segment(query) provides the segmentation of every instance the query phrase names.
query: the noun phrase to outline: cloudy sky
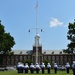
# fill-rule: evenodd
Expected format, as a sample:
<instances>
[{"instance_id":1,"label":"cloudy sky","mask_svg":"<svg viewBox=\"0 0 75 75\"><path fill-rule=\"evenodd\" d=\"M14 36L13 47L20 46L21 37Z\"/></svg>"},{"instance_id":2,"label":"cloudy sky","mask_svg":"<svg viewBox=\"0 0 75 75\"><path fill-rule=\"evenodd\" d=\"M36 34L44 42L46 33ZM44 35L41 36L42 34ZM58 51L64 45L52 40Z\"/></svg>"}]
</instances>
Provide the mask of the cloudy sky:
<instances>
[{"instance_id":1,"label":"cloudy sky","mask_svg":"<svg viewBox=\"0 0 75 75\"><path fill-rule=\"evenodd\" d=\"M11 32L9 33L13 36L16 43L12 49L15 50L32 50L33 47L32 47L35 41L36 27L36 8L35 8L37 4L37 1L38 1L38 7L37 18L38 32L40 36L40 43L42 44L42 48L45 50L59 50L67 48L67 45L69 42L67 39L68 24L69 22L73 23L75 18L75 0L5 0L0 0L0 19L2 22L2 23L5 27L6 32ZM41 29L43 30L41 33ZM28 32L30 29L30 33Z\"/></svg>"}]
</instances>

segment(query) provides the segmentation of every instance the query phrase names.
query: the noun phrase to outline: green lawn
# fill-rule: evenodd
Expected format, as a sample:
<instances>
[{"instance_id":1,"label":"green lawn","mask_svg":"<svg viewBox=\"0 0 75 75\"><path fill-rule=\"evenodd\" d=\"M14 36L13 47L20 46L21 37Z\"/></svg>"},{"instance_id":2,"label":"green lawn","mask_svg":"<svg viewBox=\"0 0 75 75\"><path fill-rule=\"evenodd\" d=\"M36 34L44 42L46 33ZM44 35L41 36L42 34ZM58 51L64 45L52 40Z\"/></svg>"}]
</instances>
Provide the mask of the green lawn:
<instances>
[{"instance_id":1,"label":"green lawn","mask_svg":"<svg viewBox=\"0 0 75 75\"><path fill-rule=\"evenodd\" d=\"M15 71L0 71L0 75L37 75L36 72L33 74L32 74L29 72L28 74L22 73L17 73L16 69ZM46 70L44 75L69 75L73 75L73 73L71 69L69 74L66 73L66 71L58 71L57 74L54 74L54 69L53 71L52 69L50 74L47 74L47 72ZM41 72L41 70L39 74L39 75L43 75Z\"/></svg>"}]
</instances>

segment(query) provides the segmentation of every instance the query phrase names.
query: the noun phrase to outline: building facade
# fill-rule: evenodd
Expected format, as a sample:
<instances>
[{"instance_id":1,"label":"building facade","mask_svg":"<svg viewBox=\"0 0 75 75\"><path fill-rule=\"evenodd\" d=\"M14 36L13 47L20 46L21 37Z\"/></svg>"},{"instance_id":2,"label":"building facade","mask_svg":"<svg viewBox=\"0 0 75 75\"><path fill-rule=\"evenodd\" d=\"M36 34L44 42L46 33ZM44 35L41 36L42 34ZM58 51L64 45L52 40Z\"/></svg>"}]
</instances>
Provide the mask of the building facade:
<instances>
[{"instance_id":1,"label":"building facade","mask_svg":"<svg viewBox=\"0 0 75 75\"><path fill-rule=\"evenodd\" d=\"M38 62L40 65L43 61L48 60L51 64L52 66L55 62L59 65L65 65L68 61L70 64L71 65L75 57L75 54L66 54L62 52L64 51L60 50L42 50L42 46L39 46L38 49ZM0 55L0 57L3 57L3 63L1 64L0 65L6 65L11 66L12 64L12 66L17 64L19 62L23 62L27 60L31 60L35 65L36 61L36 48L37 47L33 46L33 50L14 50L14 55Z\"/></svg>"},{"instance_id":2,"label":"building facade","mask_svg":"<svg viewBox=\"0 0 75 75\"><path fill-rule=\"evenodd\" d=\"M35 65L36 63L36 59L39 64L40 64L44 61L46 60L51 63L52 66L55 62L56 63L59 65L64 65L68 62L69 62L71 66L73 62L73 61L75 58L75 54L66 54L62 52L64 51L60 50L42 50L42 46L39 42L39 38L40 38L39 34L36 34L35 39L35 44L34 42L33 49L31 50L12 50L14 51L14 55L1 55L0 53L0 58L3 58L2 59L3 64L2 62L0 65L4 65L7 66L5 65L10 66L12 65L13 66L17 64L19 62L23 62L23 63L27 60L31 60ZM39 54L36 54L37 53ZM1 59L0 60L1 62Z\"/></svg>"}]
</instances>

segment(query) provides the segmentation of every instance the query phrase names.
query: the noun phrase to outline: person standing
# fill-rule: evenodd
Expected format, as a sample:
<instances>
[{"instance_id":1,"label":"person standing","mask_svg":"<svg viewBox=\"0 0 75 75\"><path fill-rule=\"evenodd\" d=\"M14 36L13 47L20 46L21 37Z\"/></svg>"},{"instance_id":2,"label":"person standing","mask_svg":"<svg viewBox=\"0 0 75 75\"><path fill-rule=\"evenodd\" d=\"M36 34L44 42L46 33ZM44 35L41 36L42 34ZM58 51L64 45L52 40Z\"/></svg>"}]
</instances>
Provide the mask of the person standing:
<instances>
[{"instance_id":1,"label":"person standing","mask_svg":"<svg viewBox=\"0 0 75 75\"><path fill-rule=\"evenodd\" d=\"M57 73L57 69L58 67L56 63L54 63L54 73L56 74Z\"/></svg>"},{"instance_id":2,"label":"person standing","mask_svg":"<svg viewBox=\"0 0 75 75\"><path fill-rule=\"evenodd\" d=\"M38 74L40 69L40 67L38 63L37 62L35 66L36 70L37 75Z\"/></svg>"},{"instance_id":3,"label":"person standing","mask_svg":"<svg viewBox=\"0 0 75 75\"><path fill-rule=\"evenodd\" d=\"M42 75L44 72L45 66L43 62L41 66L42 71Z\"/></svg>"},{"instance_id":4,"label":"person standing","mask_svg":"<svg viewBox=\"0 0 75 75\"><path fill-rule=\"evenodd\" d=\"M48 73L49 75L50 71L51 66L49 62L47 65L47 68Z\"/></svg>"},{"instance_id":5,"label":"person standing","mask_svg":"<svg viewBox=\"0 0 75 75\"><path fill-rule=\"evenodd\" d=\"M68 63L66 63L66 70L68 74L70 69L70 64Z\"/></svg>"},{"instance_id":6,"label":"person standing","mask_svg":"<svg viewBox=\"0 0 75 75\"><path fill-rule=\"evenodd\" d=\"M25 73L28 73L28 69L29 67L27 63L26 63L24 67L25 71Z\"/></svg>"},{"instance_id":7,"label":"person standing","mask_svg":"<svg viewBox=\"0 0 75 75\"><path fill-rule=\"evenodd\" d=\"M73 75L75 75L75 62L74 60L72 65Z\"/></svg>"},{"instance_id":8,"label":"person standing","mask_svg":"<svg viewBox=\"0 0 75 75\"><path fill-rule=\"evenodd\" d=\"M34 63L31 63L30 68L30 72L33 73L34 73L34 68L35 68L33 64Z\"/></svg>"},{"instance_id":9,"label":"person standing","mask_svg":"<svg viewBox=\"0 0 75 75\"><path fill-rule=\"evenodd\" d=\"M23 63L19 62L17 65L18 74L19 73L23 73L23 69L24 67Z\"/></svg>"}]
</instances>

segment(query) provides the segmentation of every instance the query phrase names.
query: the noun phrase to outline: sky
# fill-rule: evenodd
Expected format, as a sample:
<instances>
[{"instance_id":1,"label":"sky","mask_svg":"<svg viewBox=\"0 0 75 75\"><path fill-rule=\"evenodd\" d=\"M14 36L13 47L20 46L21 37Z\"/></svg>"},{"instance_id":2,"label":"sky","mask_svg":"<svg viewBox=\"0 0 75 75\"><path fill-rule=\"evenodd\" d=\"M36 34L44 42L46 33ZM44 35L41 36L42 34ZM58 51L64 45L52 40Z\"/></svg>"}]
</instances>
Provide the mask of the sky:
<instances>
[{"instance_id":1,"label":"sky","mask_svg":"<svg viewBox=\"0 0 75 75\"><path fill-rule=\"evenodd\" d=\"M3 26L4 24L5 30L6 32L12 34L10 35L14 37L15 44L16 43L13 47L12 50L32 50L33 48L33 44L35 43L36 27L36 5L38 10L37 13L37 20L38 32L40 36L40 42L42 45L42 49L45 50L60 50L65 49L67 48L67 44L71 41L67 40L68 25L70 21L70 23L73 23L74 22L75 16L75 0L5 0L0 0L0 19ZM38 1L38 7L37 5L37 1ZM27 31L30 30L30 33ZM41 29L43 30L41 33Z\"/></svg>"}]
</instances>

